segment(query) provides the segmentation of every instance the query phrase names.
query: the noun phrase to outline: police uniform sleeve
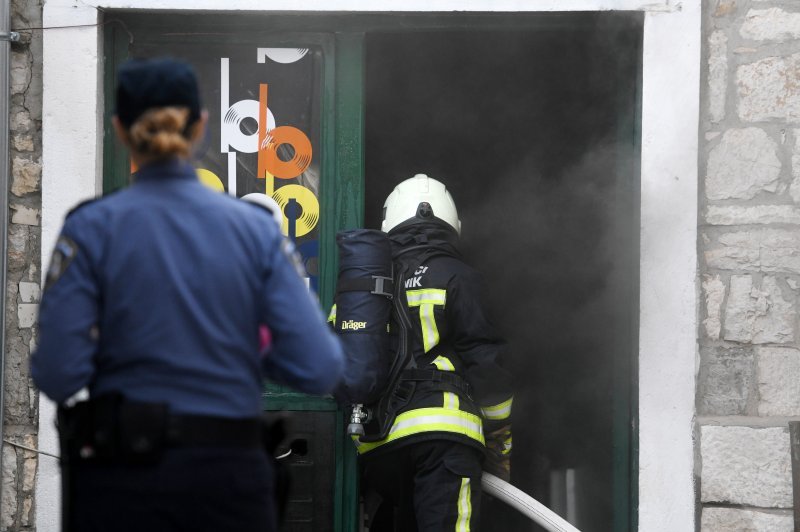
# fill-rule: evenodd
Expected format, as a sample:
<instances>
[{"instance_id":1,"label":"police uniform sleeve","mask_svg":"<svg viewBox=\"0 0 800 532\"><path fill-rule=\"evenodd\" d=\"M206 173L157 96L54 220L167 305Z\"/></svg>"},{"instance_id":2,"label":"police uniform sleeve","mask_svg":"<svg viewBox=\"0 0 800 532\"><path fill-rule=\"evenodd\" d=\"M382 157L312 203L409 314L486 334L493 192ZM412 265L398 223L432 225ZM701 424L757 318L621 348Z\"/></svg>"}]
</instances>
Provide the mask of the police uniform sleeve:
<instances>
[{"instance_id":1,"label":"police uniform sleeve","mask_svg":"<svg viewBox=\"0 0 800 532\"><path fill-rule=\"evenodd\" d=\"M488 319L481 295L483 283L479 274L471 269L453 276L447 291L448 297L446 308L448 323L453 335L454 348L464 367L464 377L471 385L474 399L480 408L487 432L491 432L509 424L511 420L511 407L513 398L512 385L512 377L506 345Z\"/></svg>"},{"instance_id":2,"label":"police uniform sleeve","mask_svg":"<svg viewBox=\"0 0 800 532\"><path fill-rule=\"evenodd\" d=\"M278 383L284 384L304 393L323 394L331 392L339 381L343 370L344 360L338 340L326 324L321 310L293 263L293 246L287 239L278 238L269 254L270 265L263 293L264 311L263 321L270 329L273 340L272 351L264 360L264 369L267 377Z\"/></svg>"},{"instance_id":3,"label":"police uniform sleeve","mask_svg":"<svg viewBox=\"0 0 800 532\"><path fill-rule=\"evenodd\" d=\"M31 371L34 382L44 394L56 402L62 402L90 383L95 370L95 357L98 347L99 283L90 252L92 243L91 231L77 219L68 217L56 244L46 276L45 286L39 311L39 344L31 359Z\"/></svg>"}]
</instances>

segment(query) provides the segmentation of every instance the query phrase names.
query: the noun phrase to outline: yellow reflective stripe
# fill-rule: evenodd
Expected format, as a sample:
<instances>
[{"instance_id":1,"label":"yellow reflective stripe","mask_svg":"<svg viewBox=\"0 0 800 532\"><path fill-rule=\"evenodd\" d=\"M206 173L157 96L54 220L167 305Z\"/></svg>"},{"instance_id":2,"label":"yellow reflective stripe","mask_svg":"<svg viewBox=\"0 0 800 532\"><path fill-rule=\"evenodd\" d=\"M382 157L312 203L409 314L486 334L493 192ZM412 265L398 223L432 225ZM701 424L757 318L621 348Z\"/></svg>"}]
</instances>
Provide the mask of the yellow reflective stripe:
<instances>
[{"instance_id":1,"label":"yellow reflective stripe","mask_svg":"<svg viewBox=\"0 0 800 532\"><path fill-rule=\"evenodd\" d=\"M438 305L445 305L446 301L446 290L442 289L421 289L417 290L407 290L406 293L408 302L410 307L419 306L423 304Z\"/></svg>"},{"instance_id":2,"label":"yellow reflective stripe","mask_svg":"<svg viewBox=\"0 0 800 532\"><path fill-rule=\"evenodd\" d=\"M500 420L508 418L510 416L512 407L513 397L497 405L486 407L481 407L481 412L484 418L488 420Z\"/></svg>"},{"instance_id":3,"label":"yellow reflective stripe","mask_svg":"<svg viewBox=\"0 0 800 532\"><path fill-rule=\"evenodd\" d=\"M433 304L424 304L420 306L420 318L422 330L424 352L428 352L439 343L440 338L437 326L435 320Z\"/></svg>"},{"instance_id":4,"label":"yellow reflective stripe","mask_svg":"<svg viewBox=\"0 0 800 532\"><path fill-rule=\"evenodd\" d=\"M327 321L329 323L335 323L337 308L336 304L334 304L331 308Z\"/></svg>"},{"instance_id":5,"label":"yellow reflective stripe","mask_svg":"<svg viewBox=\"0 0 800 532\"><path fill-rule=\"evenodd\" d=\"M398 415L386 439L377 442L369 443L355 442L359 453L367 452L379 446L399 439L404 437L427 432L449 432L463 435L484 444L482 421L479 417L464 411L433 407L416 409Z\"/></svg>"},{"instance_id":6,"label":"yellow reflective stripe","mask_svg":"<svg viewBox=\"0 0 800 532\"><path fill-rule=\"evenodd\" d=\"M427 352L438 344L440 338L434 315L434 305L445 305L446 299L446 291L442 289L422 289L418 290L409 290L406 292L408 303L410 307L419 307L420 318L422 333L424 351Z\"/></svg>"},{"instance_id":7,"label":"yellow reflective stripe","mask_svg":"<svg viewBox=\"0 0 800 532\"><path fill-rule=\"evenodd\" d=\"M504 455L511 453L513 445L511 436L509 436L503 443L503 449L500 453Z\"/></svg>"},{"instance_id":8,"label":"yellow reflective stripe","mask_svg":"<svg viewBox=\"0 0 800 532\"><path fill-rule=\"evenodd\" d=\"M447 357L437 356L432 363L436 366L438 370L443 371L448 371L452 372L455 371L454 365L452 363Z\"/></svg>"},{"instance_id":9,"label":"yellow reflective stripe","mask_svg":"<svg viewBox=\"0 0 800 532\"><path fill-rule=\"evenodd\" d=\"M462 480L458 498L458 516L455 528L456 532L470 532L470 520L472 511L471 504L471 486L469 478L464 477Z\"/></svg>"},{"instance_id":10,"label":"yellow reflective stripe","mask_svg":"<svg viewBox=\"0 0 800 532\"><path fill-rule=\"evenodd\" d=\"M459 408L459 399L458 395L450 392L443 392L444 399L443 400L443 406L445 409L458 410Z\"/></svg>"}]
</instances>

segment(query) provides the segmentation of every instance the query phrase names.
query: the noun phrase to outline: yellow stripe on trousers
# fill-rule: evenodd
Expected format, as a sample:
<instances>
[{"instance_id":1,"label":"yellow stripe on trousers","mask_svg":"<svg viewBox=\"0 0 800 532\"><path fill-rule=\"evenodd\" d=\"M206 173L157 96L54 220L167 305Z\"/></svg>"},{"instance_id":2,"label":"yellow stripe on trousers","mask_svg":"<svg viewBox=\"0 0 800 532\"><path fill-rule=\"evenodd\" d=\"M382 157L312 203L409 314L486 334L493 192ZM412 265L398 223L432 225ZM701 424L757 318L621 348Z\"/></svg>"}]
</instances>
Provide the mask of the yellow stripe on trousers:
<instances>
[{"instance_id":1,"label":"yellow stripe on trousers","mask_svg":"<svg viewBox=\"0 0 800 532\"><path fill-rule=\"evenodd\" d=\"M459 491L458 504L458 516L455 528L456 532L470 532L470 520L472 511L471 504L471 487L469 478L462 478L461 487Z\"/></svg>"}]
</instances>

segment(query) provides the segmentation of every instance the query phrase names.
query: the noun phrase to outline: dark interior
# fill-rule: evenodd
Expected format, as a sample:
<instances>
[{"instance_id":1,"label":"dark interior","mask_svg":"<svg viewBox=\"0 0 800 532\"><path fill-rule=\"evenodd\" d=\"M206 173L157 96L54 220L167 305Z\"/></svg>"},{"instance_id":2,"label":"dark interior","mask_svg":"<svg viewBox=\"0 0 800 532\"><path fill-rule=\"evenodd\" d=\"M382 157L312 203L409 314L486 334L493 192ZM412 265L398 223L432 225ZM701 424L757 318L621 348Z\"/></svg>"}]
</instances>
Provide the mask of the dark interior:
<instances>
[{"instance_id":1,"label":"dark interior","mask_svg":"<svg viewBox=\"0 0 800 532\"><path fill-rule=\"evenodd\" d=\"M397 183L420 172L443 181L454 196L462 222L462 249L468 261L485 275L487 305L495 323L506 337L514 357L517 377L514 406L512 482L589 532L632 529L635 518L635 414L638 293L638 93L640 85L641 16L599 14L589 18L584 14L574 26L520 30L448 30L368 34L366 41L366 227L379 228L384 199ZM482 519L485 530L537 530L533 525L489 501Z\"/></svg>"}]
</instances>

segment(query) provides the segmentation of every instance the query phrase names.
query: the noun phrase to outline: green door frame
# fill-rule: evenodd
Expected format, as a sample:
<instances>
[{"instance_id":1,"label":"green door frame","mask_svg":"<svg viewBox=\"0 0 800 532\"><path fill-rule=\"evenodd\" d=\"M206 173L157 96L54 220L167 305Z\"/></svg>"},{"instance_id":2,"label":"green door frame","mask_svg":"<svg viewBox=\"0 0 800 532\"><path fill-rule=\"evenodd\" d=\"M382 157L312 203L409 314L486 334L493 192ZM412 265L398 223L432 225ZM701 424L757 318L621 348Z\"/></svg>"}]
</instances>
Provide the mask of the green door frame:
<instances>
[{"instance_id":1,"label":"green door frame","mask_svg":"<svg viewBox=\"0 0 800 532\"><path fill-rule=\"evenodd\" d=\"M364 210L364 41L367 32L400 32L466 30L547 30L596 24L592 14L560 13L501 13L293 14L260 13L259 17L226 13L220 15L175 13L181 17L183 27L195 28L193 32L176 37L168 12L155 17L147 13L118 10L107 12L104 28L105 65L104 162L103 192L108 193L128 185L129 163L127 152L116 140L109 124L114 107L115 68L128 58L130 45L139 30L173 43L176 38L201 42L220 36L230 40L278 45L314 45L323 47L322 127L321 132L322 162L320 240L320 299L324 308L331 308L337 271L336 232L363 226ZM613 498L615 531L637 529L638 487L638 465L637 368L635 356L630 360L617 360L615 364L614 405L614 451ZM347 414L330 399L306 396L277 387L267 387L264 393L264 410L297 410L334 412L336 416L334 518L335 530L358 531L358 494L355 451L344 433ZM631 157L620 162L620 171L639 177L641 90L641 45L639 41L636 100L633 104L635 111L619 129L620 142L632 144ZM635 244L638 240L638 202L617 221ZM631 277L615 280L634 310L638 308L638 291L631 287ZM642 31L643 17L620 20L620 27L638 27ZM632 274L638 279L638 256L631 259ZM633 345L631 353L638 353L636 330L632 330ZM620 110L630 109L631 102L620 100ZM638 199L638 183L621 186L633 186ZM618 190L620 197L631 191Z\"/></svg>"},{"instance_id":2,"label":"green door frame","mask_svg":"<svg viewBox=\"0 0 800 532\"><path fill-rule=\"evenodd\" d=\"M336 232L363 226L364 157L363 151L363 34L303 34L283 32L257 37L261 45L321 46L323 51L323 74L321 132L322 174L320 199L323 212L320 222L320 299L324 309L332 305L337 271ZM336 530L356 530L358 517L358 493L356 469L356 452L345 432L347 414L330 398L308 396L279 386L267 385L263 394L263 408L269 410L333 412L337 429L334 441L334 524ZM128 185L130 172L128 152L116 138L109 124L115 105L116 68L129 57L129 45L132 34L128 26L109 24L104 36L106 54L104 86L105 91L104 168L103 193L109 193ZM174 42L174 36L159 35L148 41ZM243 35L238 40L247 41L256 38L250 35ZM204 35L195 39L208 40Z\"/></svg>"}]
</instances>

